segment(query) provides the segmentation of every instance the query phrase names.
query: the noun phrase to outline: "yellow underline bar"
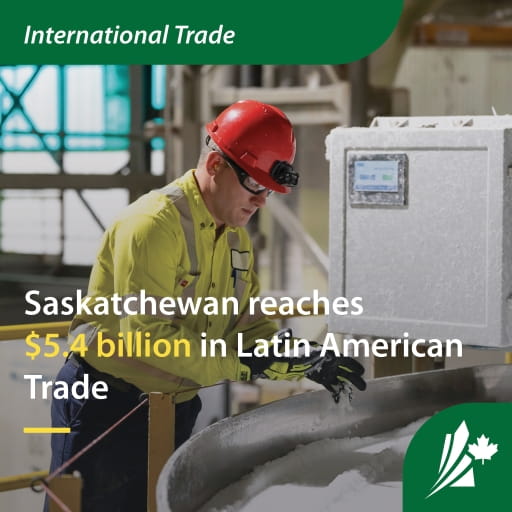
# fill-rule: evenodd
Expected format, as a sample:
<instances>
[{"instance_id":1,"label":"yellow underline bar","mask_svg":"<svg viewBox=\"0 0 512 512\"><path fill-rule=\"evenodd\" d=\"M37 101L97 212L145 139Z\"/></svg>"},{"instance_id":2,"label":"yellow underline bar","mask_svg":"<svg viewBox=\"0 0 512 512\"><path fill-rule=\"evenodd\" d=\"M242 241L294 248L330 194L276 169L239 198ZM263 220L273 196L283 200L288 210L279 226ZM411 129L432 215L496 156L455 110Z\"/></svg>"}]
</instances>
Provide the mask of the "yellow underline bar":
<instances>
[{"instance_id":1,"label":"yellow underline bar","mask_svg":"<svg viewBox=\"0 0 512 512\"><path fill-rule=\"evenodd\" d=\"M66 434L71 432L71 429L68 427L25 427L23 430L24 433L29 434L44 434L61 433Z\"/></svg>"}]
</instances>

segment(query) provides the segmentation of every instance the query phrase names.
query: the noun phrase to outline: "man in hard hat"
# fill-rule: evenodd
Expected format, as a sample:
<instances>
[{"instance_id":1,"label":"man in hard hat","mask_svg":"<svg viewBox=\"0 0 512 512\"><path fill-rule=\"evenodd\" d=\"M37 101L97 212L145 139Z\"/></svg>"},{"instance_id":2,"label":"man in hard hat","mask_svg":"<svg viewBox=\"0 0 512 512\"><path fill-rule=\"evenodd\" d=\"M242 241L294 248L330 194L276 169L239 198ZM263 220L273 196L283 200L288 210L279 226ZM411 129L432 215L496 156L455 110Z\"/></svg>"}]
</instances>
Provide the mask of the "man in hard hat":
<instances>
[{"instance_id":1,"label":"man in hard hat","mask_svg":"<svg viewBox=\"0 0 512 512\"><path fill-rule=\"evenodd\" d=\"M148 193L126 208L105 234L90 279L88 293L90 314L75 315L70 331L71 355L56 379L71 384L88 376L90 382L103 381L109 386L106 398L84 398L53 399L52 422L54 427L71 427L71 434L55 434L52 439L52 472L138 404L141 394L155 391L174 394L176 403L176 447L184 442L190 435L201 406L198 389L226 379L247 381L255 377L278 379L297 379L307 376L334 392L348 382L364 390L363 368L351 358L319 357L318 351L299 357L240 358L235 344L242 332L245 349L254 344L256 339L271 339L277 330L276 324L262 315L248 313L249 298L259 294L251 242L244 227L272 192L285 194L298 184L298 175L292 165L295 154L295 138L290 121L277 107L247 99L231 105L206 126L208 136L196 168L162 189ZM84 481L82 511L87 512L146 511L147 409L140 408L103 440L65 470L79 469ZM149 297L159 304L166 299L189 299L196 304L204 297L236 299L227 311L214 315L199 307L194 314L146 307ZM152 342L163 340L189 340L191 354L165 357L152 351ZM227 353L205 357L200 351L201 338L226 340ZM113 298L131 307L118 315L104 309L106 299ZM128 344L133 349L139 341L144 350L136 354L127 350Z\"/></svg>"}]
</instances>

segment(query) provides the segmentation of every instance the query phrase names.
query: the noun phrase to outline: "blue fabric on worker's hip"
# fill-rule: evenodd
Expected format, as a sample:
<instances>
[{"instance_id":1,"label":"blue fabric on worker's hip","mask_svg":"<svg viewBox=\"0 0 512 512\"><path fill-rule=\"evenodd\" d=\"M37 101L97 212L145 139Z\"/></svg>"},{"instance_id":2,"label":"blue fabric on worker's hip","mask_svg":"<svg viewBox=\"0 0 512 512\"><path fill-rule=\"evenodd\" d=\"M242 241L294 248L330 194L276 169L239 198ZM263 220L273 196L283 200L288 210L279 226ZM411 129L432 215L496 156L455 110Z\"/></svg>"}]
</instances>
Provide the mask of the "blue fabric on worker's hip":
<instances>
[{"instance_id":1,"label":"blue fabric on worker's hip","mask_svg":"<svg viewBox=\"0 0 512 512\"><path fill-rule=\"evenodd\" d=\"M82 512L147 512L147 404L145 404L69 467L64 473L79 471L83 479L82 502ZM131 393L110 388L105 399L101 400L92 398L81 400L74 398L52 400L52 427L71 427L71 434L52 434L52 456L50 472L54 471L123 416L137 406L141 392L134 387ZM176 405L175 448L179 446L189 438L201 407L201 399L197 396L191 400ZM61 369L55 380L64 381L70 385L77 380L83 380L84 368L69 361ZM48 510L46 501L44 511Z\"/></svg>"}]
</instances>

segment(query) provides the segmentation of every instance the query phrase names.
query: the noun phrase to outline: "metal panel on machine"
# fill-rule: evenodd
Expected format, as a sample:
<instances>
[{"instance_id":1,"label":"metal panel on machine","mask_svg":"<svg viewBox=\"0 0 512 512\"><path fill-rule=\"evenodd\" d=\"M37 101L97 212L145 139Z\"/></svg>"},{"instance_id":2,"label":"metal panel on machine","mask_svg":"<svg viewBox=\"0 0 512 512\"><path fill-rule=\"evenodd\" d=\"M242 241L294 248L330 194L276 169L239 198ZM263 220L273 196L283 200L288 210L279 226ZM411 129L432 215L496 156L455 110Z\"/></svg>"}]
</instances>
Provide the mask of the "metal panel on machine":
<instances>
[{"instance_id":1,"label":"metal panel on machine","mask_svg":"<svg viewBox=\"0 0 512 512\"><path fill-rule=\"evenodd\" d=\"M364 313L359 316L329 316L329 329L333 332L384 337L402 337L406 332L410 338L442 339L457 338L467 345L494 347L512 346L512 209L511 204L512 116L477 116L473 117L393 118L376 118L370 128L335 128L327 138L327 156L330 163L330 297L363 297Z\"/></svg>"}]
</instances>

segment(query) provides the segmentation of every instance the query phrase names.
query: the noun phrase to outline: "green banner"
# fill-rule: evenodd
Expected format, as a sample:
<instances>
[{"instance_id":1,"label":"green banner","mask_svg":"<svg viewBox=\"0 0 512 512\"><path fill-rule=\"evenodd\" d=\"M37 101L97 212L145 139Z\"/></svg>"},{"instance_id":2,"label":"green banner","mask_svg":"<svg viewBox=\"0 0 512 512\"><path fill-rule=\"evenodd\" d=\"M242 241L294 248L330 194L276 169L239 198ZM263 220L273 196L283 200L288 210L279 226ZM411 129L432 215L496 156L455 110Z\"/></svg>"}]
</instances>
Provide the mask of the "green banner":
<instances>
[{"instance_id":1,"label":"green banner","mask_svg":"<svg viewBox=\"0 0 512 512\"><path fill-rule=\"evenodd\" d=\"M415 435L407 451L404 463L403 496L403 512L481 512L491 508L494 512L511 510L508 482L510 478L510 464L512 460L512 445L510 438L512 419L512 403L474 403L455 406L442 411L427 421Z\"/></svg>"},{"instance_id":2,"label":"green banner","mask_svg":"<svg viewBox=\"0 0 512 512\"><path fill-rule=\"evenodd\" d=\"M403 0L329 1L305 3L263 0L250 3L231 0L216 2L197 0L193 2L173 2L158 0L131 3L99 0L77 3L60 0L49 2L26 0L9 7L9 15L4 11L0 33L1 65L32 64L298 64L339 64L354 61L367 56L384 43L396 25L402 9Z\"/></svg>"}]
</instances>

